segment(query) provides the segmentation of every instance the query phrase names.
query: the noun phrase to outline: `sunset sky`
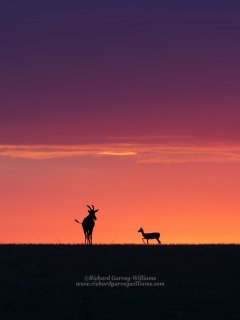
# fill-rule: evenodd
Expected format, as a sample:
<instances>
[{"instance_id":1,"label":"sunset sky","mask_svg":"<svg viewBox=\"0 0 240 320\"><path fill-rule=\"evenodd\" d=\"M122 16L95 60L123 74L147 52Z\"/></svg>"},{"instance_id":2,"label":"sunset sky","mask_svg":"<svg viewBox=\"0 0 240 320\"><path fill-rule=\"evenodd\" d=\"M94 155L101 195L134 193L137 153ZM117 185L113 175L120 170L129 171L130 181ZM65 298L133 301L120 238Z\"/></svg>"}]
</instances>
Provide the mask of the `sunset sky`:
<instances>
[{"instance_id":1,"label":"sunset sky","mask_svg":"<svg viewBox=\"0 0 240 320\"><path fill-rule=\"evenodd\" d=\"M119 1L101 0L48 0L20 0L12 1L2 0L0 7L0 243L82 243L84 239L80 225L74 223L74 219L82 220L87 214L87 204L94 204L99 210L93 236L93 243L141 243L141 235L136 231L141 227L147 232L160 231L162 243L240 243L240 7L240 1L184 0L123 0Z\"/></svg>"}]
</instances>

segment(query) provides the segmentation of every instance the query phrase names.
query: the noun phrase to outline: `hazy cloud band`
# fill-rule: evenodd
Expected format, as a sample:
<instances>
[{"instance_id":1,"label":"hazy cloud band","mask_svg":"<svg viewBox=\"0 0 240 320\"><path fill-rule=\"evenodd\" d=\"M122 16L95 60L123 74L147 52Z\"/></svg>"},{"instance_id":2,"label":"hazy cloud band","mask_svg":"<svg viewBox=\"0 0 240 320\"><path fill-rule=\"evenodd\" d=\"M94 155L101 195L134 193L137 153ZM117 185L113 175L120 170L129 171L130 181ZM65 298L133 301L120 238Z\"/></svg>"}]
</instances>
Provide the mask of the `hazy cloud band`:
<instances>
[{"instance_id":1,"label":"hazy cloud band","mask_svg":"<svg viewBox=\"0 0 240 320\"><path fill-rule=\"evenodd\" d=\"M218 144L212 145L188 145L174 144L128 143L117 143L113 144L100 144L78 145L0 145L0 158L7 158L41 160L63 158L86 157L98 158L99 157L111 158L112 157L131 158L138 163L180 163L203 162L240 162L240 145L222 145Z\"/></svg>"}]
</instances>

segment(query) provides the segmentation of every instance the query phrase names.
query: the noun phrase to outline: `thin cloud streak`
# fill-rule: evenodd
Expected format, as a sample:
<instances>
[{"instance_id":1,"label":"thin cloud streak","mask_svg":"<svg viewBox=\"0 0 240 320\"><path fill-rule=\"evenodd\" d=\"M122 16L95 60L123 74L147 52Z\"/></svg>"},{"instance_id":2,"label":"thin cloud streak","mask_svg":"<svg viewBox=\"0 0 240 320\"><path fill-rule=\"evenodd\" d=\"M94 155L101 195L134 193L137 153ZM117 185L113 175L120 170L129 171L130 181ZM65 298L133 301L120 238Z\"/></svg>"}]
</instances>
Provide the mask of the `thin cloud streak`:
<instances>
[{"instance_id":1,"label":"thin cloud streak","mask_svg":"<svg viewBox=\"0 0 240 320\"><path fill-rule=\"evenodd\" d=\"M66 158L72 158L91 157L96 159L100 157L109 158L113 157L130 158L138 164L150 163L148 164L173 163L195 163L200 162L227 163L240 162L240 145L217 144L207 145L190 145L189 143L185 144L172 144L148 143L144 143L122 143L108 144L70 145L0 145L0 157L5 159L10 158L19 159L42 160Z\"/></svg>"},{"instance_id":2,"label":"thin cloud streak","mask_svg":"<svg viewBox=\"0 0 240 320\"><path fill-rule=\"evenodd\" d=\"M194 137L189 135L145 135L143 136L127 136L113 137L109 137L108 140L111 141L125 143L125 142L130 143L136 143L136 142L140 144L148 143L152 143L157 144L155 143L162 144L177 143L180 141L190 141L194 139Z\"/></svg>"},{"instance_id":3,"label":"thin cloud streak","mask_svg":"<svg viewBox=\"0 0 240 320\"><path fill-rule=\"evenodd\" d=\"M130 156L137 155L137 153L136 152L124 151L120 152L120 151L115 152L117 151L102 151L104 152L99 152L98 155L114 156Z\"/></svg>"},{"instance_id":4,"label":"thin cloud streak","mask_svg":"<svg viewBox=\"0 0 240 320\"><path fill-rule=\"evenodd\" d=\"M98 145L92 145L0 145L0 157L11 158L18 158L38 160L44 160L48 159L82 157L93 156L121 156L119 157L128 156L133 156L137 153L127 149L126 146L120 145L104 145L106 144Z\"/></svg>"}]
</instances>

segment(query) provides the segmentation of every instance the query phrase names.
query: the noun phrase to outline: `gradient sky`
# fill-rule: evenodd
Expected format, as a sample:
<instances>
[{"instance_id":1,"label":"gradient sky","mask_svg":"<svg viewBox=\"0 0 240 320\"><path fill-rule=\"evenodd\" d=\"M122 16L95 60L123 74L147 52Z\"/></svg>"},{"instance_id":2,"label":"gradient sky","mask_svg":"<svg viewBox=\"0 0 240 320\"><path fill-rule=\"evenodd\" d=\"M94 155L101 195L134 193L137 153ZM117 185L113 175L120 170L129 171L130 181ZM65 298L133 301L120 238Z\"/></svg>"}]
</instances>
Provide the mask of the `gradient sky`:
<instances>
[{"instance_id":1,"label":"gradient sky","mask_svg":"<svg viewBox=\"0 0 240 320\"><path fill-rule=\"evenodd\" d=\"M0 242L61 242L68 243L83 242L82 228L73 222L74 217L80 220L87 214L86 204L94 204L100 209L93 239L98 243L140 243L142 237L136 232L141 225L146 231L161 231L162 243L240 243L240 200L239 196L240 178L240 5L239 1L190 1L124 0L120 1L24 0L13 1L2 0L0 4L0 211L2 219L0 229Z\"/></svg>"}]
</instances>

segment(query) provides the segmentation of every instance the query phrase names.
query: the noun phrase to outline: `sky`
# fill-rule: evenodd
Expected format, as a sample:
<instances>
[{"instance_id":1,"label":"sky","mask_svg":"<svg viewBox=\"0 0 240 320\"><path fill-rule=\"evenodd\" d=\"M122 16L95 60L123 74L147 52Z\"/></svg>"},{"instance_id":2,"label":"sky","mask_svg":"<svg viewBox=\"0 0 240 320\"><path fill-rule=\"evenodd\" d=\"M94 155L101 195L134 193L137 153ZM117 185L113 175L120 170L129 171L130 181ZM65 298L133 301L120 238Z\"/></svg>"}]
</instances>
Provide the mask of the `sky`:
<instances>
[{"instance_id":1,"label":"sky","mask_svg":"<svg viewBox=\"0 0 240 320\"><path fill-rule=\"evenodd\" d=\"M0 211L1 218L0 243L81 243L85 240L80 226L73 222L75 218L81 221L87 214L87 205L94 204L99 210L93 236L93 243L141 243L141 236L137 231L141 227L147 232L160 231L162 243L240 243L240 202L238 193L240 185L240 89L240 1L134 0L111 1L35 0L1 0L0 5Z\"/></svg>"}]
</instances>

